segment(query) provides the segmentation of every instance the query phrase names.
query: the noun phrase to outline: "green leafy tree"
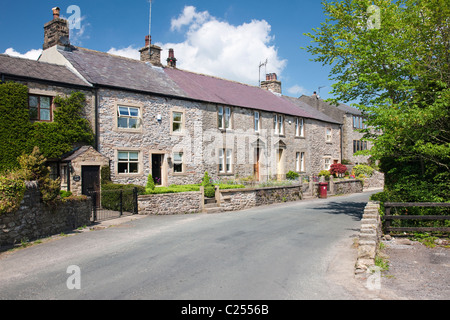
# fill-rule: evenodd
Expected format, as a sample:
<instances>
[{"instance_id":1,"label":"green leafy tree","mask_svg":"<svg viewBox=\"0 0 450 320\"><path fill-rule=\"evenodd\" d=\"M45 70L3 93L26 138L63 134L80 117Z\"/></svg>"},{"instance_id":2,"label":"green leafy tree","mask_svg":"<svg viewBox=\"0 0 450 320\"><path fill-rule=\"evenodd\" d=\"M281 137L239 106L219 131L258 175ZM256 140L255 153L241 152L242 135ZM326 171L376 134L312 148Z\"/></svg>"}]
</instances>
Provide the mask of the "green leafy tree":
<instances>
[{"instance_id":1,"label":"green leafy tree","mask_svg":"<svg viewBox=\"0 0 450 320\"><path fill-rule=\"evenodd\" d=\"M403 189L401 201L417 201L414 199L448 201L450 192L448 181L450 176L450 3L446 0L344 0L322 2L327 19L321 26L306 35L312 39L312 44L305 49L314 56L314 61L331 66L330 78L335 81L332 92L335 97L334 102L360 101L356 105L368 119L369 129L365 130L365 139L374 142L373 150L362 152L382 161L380 167L386 174L386 191L396 195Z\"/></svg>"}]
</instances>

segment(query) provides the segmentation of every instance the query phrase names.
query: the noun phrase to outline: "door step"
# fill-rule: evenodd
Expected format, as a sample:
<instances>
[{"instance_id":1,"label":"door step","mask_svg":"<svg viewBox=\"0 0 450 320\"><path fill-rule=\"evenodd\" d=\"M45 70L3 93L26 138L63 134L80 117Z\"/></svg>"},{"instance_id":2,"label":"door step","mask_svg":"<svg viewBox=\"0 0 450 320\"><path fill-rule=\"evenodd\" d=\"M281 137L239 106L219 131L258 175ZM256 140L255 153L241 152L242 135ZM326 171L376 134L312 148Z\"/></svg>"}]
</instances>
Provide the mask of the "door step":
<instances>
[{"instance_id":1,"label":"door step","mask_svg":"<svg viewBox=\"0 0 450 320\"><path fill-rule=\"evenodd\" d=\"M224 212L224 209L220 207L216 206L217 207L205 207L205 211L203 211L207 214L211 214L220 213Z\"/></svg>"}]
</instances>

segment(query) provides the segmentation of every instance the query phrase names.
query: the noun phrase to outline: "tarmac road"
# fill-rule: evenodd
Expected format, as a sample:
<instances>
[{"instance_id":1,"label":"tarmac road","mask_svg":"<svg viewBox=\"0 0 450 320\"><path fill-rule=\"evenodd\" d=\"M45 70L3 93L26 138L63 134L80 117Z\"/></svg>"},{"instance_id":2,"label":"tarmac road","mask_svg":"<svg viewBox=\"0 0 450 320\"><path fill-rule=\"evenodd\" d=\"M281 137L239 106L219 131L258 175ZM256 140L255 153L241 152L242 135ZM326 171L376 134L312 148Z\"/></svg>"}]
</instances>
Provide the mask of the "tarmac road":
<instances>
[{"instance_id":1,"label":"tarmac road","mask_svg":"<svg viewBox=\"0 0 450 320\"><path fill-rule=\"evenodd\" d=\"M43 300L85 300L89 299L112 300L303 300L367 299L366 292L353 289L353 267L356 260L352 247L353 239L358 235L362 213L372 192L331 198L325 200L317 199L256 208L244 211L209 215L155 216L147 217L102 230L83 233L0 255L0 299Z\"/></svg>"}]
</instances>

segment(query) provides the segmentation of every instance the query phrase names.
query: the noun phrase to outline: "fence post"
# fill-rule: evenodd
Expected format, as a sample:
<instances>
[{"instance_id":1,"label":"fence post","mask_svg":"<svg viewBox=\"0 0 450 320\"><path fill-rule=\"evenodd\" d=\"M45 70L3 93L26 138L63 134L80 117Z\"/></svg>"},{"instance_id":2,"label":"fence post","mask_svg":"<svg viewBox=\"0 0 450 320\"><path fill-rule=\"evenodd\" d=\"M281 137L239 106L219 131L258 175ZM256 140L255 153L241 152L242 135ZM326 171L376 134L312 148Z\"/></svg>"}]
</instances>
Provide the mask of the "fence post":
<instances>
[{"instance_id":1,"label":"fence post","mask_svg":"<svg viewBox=\"0 0 450 320\"><path fill-rule=\"evenodd\" d=\"M123 190L120 190L119 207L120 205L120 218L123 214Z\"/></svg>"},{"instance_id":2,"label":"fence post","mask_svg":"<svg viewBox=\"0 0 450 320\"><path fill-rule=\"evenodd\" d=\"M389 235L390 231L391 220L390 218L391 212L391 208L390 206L386 206L386 203L385 206L385 230Z\"/></svg>"},{"instance_id":3,"label":"fence post","mask_svg":"<svg viewBox=\"0 0 450 320\"><path fill-rule=\"evenodd\" d=\"M96 222L97 220L97 203L96 199L97 195L96 192L93 192L91 195L92 204L93 216L93 222Z\"/></svg>"},{"instance_id":4,"label":"fence post","mask_svg":"<svg viewBox=\"0 0 450 320\"><path fill-rule=\"evenodd\" d=\"M139 211L138 204L138 189L136 186L133 190L133 201L134 207L133 214L136 215L140 212L137 211Z\"/></svg>"}]
</instances>

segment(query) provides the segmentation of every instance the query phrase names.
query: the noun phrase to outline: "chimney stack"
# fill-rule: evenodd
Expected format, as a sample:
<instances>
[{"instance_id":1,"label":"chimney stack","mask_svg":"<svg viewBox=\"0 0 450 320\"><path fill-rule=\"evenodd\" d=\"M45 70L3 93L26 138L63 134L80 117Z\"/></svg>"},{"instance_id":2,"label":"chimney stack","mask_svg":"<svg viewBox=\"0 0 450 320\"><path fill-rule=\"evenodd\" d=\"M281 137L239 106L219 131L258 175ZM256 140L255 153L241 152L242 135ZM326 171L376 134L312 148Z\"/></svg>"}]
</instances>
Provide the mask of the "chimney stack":
<instances>
[{"instance_id":1,"label":"chimney stack","mask_svg":"<svg viewBox=\"0 0 450 320\"><path fill-rule=\"evenodd\" d=\"M60 7L56 7L52 9L53 15L53 20L49 22L44 25L44 42L43 49L45 50L52 47L56 45L67 47L70 47L69 29L69 25L67 20L60 18Z\"/></svg>"},{"instance_id":2,"label":"chimney stack","mask_svg":"<svg viewBox=\"0 0 450 320\"><path fill-rule=\"evenodd\" d=\"M59 19L60 17L60 8L58 7L56 7L52 9L53 13L53 19L56 20L54 19Z\"/></svg>"},{"instance_id":3,"label":"chimney stack","mask_svg":"<svg viewBox=\"0 0 450 320\"><path fill-rule=\"evenodd\" d=\"M261 84L261 88L278 94L282 94L282 88L281 83L282 82L278 81L276 73L271 73L266 75L266 81L262 81Z\"/></svg>"},{"instance_id":4,"label":"chimney stack","mask_svg":"<svg viewBox=\"0 0 450 320\"><path fill-rule=\"evenodd\" d=\"M141 49L140 50L140 60L144 62L148 62L155 66L162 67L161 60L161 51L162 51L161 47L154 45L151 44L151 36L146 36L145 39L145 47Z\"/></svg>"},{"instance_id":5,"label":"chimney stack","mask_svg":"<svg viewBox=\"0 0 450 320\"><path fill-rule=\"evenodd\" d=\"M171 68L176 68L176 64L177 60L175 57L174 53L174 49L170 48L169 51L169 55L167 61L167 66Z\"/></svg>"}]
</instances>

